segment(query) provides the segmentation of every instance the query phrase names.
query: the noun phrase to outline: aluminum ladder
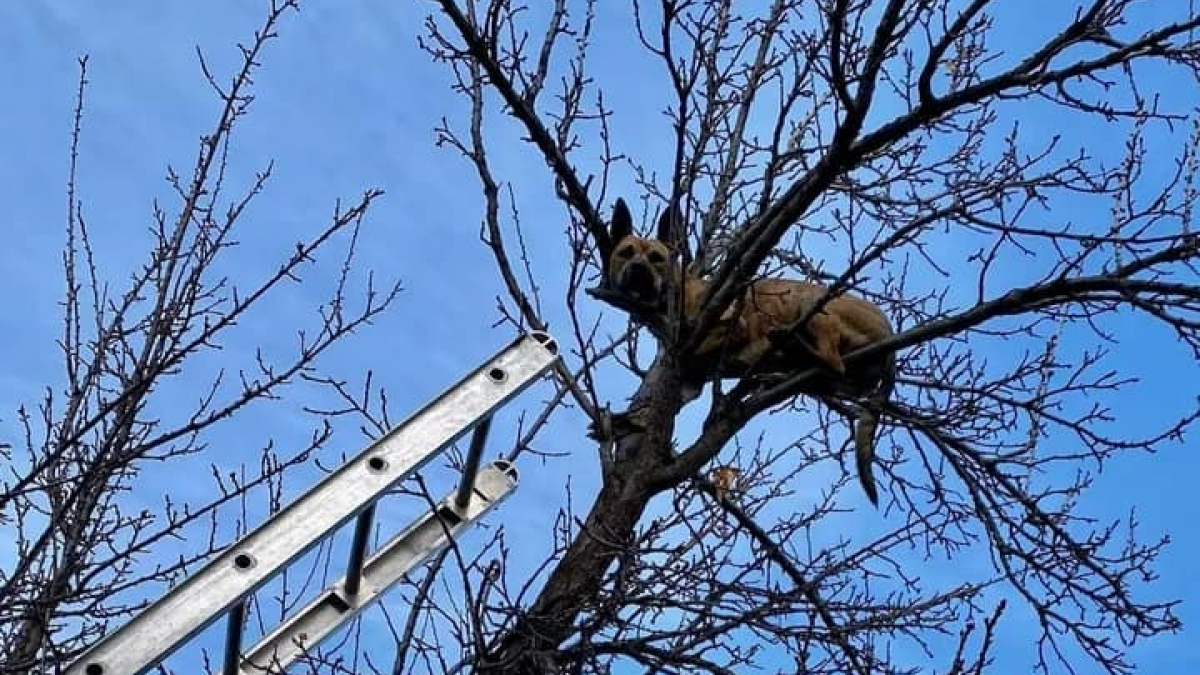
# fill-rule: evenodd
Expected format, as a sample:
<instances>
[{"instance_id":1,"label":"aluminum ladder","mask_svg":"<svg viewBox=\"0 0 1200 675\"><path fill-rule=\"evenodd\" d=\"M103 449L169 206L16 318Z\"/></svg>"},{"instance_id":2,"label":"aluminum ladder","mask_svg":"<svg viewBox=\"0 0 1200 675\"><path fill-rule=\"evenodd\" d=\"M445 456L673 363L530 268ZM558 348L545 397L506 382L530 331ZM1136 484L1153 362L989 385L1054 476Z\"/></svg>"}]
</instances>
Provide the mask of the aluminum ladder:
<instances>
[{"instance_id":1,"label":"aluminum ladder","mask_svg":"<svg viewBox=\"0 0 1200 675\"><path fill-rule=\"evenodd\" d=\"M126 623L90 647L65 671L67 675L141 675L154 668L185 642L223 616L228 617L222 675L279 673L380 597L396 583L473 524L514 490L518 482L515 468L501 460L479 468L492 414L552 368L558 359L557 346L549 335L536 331L517 340L357 455ZM242 649L246 604L252 592L351 519L356 519L345 576L320 592L314 600L277 626L246 651ZM473 429L458 489L368 556L368 545L377 501L391 488Z\"/></svg>"}]
</instances>

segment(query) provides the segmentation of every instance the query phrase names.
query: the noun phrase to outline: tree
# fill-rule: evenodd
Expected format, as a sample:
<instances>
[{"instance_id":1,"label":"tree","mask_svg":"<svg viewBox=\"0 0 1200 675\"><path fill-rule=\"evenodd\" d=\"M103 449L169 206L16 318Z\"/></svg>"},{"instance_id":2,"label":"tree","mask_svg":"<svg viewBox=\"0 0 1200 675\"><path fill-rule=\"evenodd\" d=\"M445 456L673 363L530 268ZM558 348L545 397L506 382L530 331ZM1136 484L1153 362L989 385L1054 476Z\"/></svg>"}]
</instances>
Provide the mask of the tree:
<instances>
[{"instance_id":1,"label":"tree","mask_svg":"<svg viewBox=\"0 0 1200 675\"><path fill-rule=\"evenodd\" d=\"M76 190L76 168L83 121L87 58L81 59L68 185L63 273L66 284L59 346L64 370L60 388L48 386L39 406L17 411L23 436L18 443L0 445L0 456L10 468L0 486L0 536L15 542L15 562L0 573L0 673L49 672L54 665L64 666L103 633L110 619L126 616L146 603L130 600L130 592L171 583L226 544L216 515L240 504L244 526L247 496L262 493L277 506L286 472L307 462L331 438L331 426L319 423L307 445L284 453L270 445L260 450L257 470L217 476L210 501L198 504L167 500L160 509L133 509L122 499L149 465L203 452L214 429L239 417L246 408L277 401L299 382L322 377L315 364L321 354L387 309L400 291L400 285L354 291L351 270L361 225L379 190L368 190L353 205L337 207L330 221L248 285L228 277L226 261L248 208L272 176L269 165L237 194L225 178L233 131L249 109L251 76L280 19L296 6L288 0L272 5L254 39L241 49L241 65L227 86L205 71L221 102L216 125L202 138L190 175L167 171L177 204L156 206L151 227L153 245L124 288L112 288L93 247L94 234ZM304 283L318 256L334 255L339 244L344 252L342 272L311 328L297 327L293 354L281 356L276 350L259 350L249 363L217 356L241 323L269 309L269 303L291 284ZM174 538L202 542L174 560L147 569L140 558ZM191 407L163 405L172 398L189 401Z\"/></svg>"},{"instance_id":2,"label":"tree","mask_svg":"<svg viewBox=\"0 0 1200 675\"><path fill-rule=\"evenodd\" d=\"M674 143L673 165L647 166L610 131L614 118L651 112L611 109L593 72L595 2L536 9L509 2L439 2L424 47L452 70L470 111L464 124L442 126L439 139L471 160L483 189L485 235L510 294L511 323L541 329L545 296L516 270L530 268L517 209L504 216L517 188L491 169L486 133L507 116L545 161L568 216L572 266L565 301L572 315L575 401L601 430L603 486L531 602L499 610L472 661L476 672L603 672L629 661L651 672L740 672L748 667L789 663L800 672L905 672L910 664L892 654L906 646L931 652L934 672L983 672L992 658L993 631L1012 597L1038 618L1038 668L1093 663L1108 673L1131 672L1124 645L1179 627L1170 602L1149 601L1128 580L1148 577L1164 542L1140 542L1130 523L1097 524L1077 507L1092 474L1118 453L1155 450L1193 429L1194 387L1166 427L1141 436L1112 428L1114 396L1137 380L1103 345L1134 339L1140 348L1176 350L1186 363L1199 356L1196 208L1197 88L1200 17L1181 3L1150 18L1134 1L1098 0L1058 8L1037 20L994 2L772 2L769 7L717 0L634 2L628 15L640 47L660 68L643 86L666 88L668 107L660 132ZM834 293L859 293L885 308L901 329L856 357L898 352L901 385L885 409L884 498L900 522L869 542L813 532L832 525L843 505L837 481L800 503L775 491L767 471L809 473L842 454L840 416L850 402L806 395L814 368L773 379L746 377L711 394L698 433L680 438L681 382L698 343L754 279L777 274L821 280ZM649 208L681 205L683 265L712 283L701 310L686 322L675 307L663 316L635 315L629 331L610 342L580 308L612 249L603 208L630 168ZM702 474L739 433L774 408L814 424L787 443L740 448L741 473L752 487L740 503L719 499L720 514L702 508L696 490L716 494ZM993 567L979 577L929 589L896 561L909 546L948 557L972 542L987 542ZM608 416L596 384L607 361L618 361L641 381L621 417ZM1098 121L1124 147L1088 148L1071 130ZM638 358L643 326L658 319L656 356L646 366ZM1074 219L1068 210L1096 202L1111 207L1106 221ZM1150 150L1171 153L1166 175L1148 176ZM966 260L948 263L950 236ZM651 505L665 493L673 499L665 514ZM1190 93L1175 100L1164 91L1167 82ZM1035 123L1053 118L1053 134Z\"/></svg>"},{"instance_id":3,"label":"tree","mask_svg":"<svg viewBox=\"0 0 1200 675\"><path fill-rule=\"evenodd\" d=\"M1092 476L1119 456L1165 449L1194 433L1195 384L1183 380L1178 402L1149 433L1115 422L1150 360L1120 358L1124 348L1192 365L1200 354L1195 234L1200 15L1180 2L1151 12L1133 0L1096 0L1042 8L1036 22L991 1L775 0L769 7L725 0L665 0L627 5L626 35L600 31L599 2L435 1L421 46L452 72L466 106L437 129L437 142L465 157L482 190L482 234L508 295L500 319L517 331L552 328L565 351L553 394L531 413L507 456L528 457L550 419L574 407L586 415L599 442L570 439L576 449L595 447L601 487L580 518L570 502L556 515L551 559L531 562L497 529L477 551L453 546L403 587L404 602L384 606L396 653L355 640L312 654L312 672L417 672L625 672L981 673L991 671L1005 626L1031 615L1039 632L1030 638L1038 668L1131 673L1128 646L1179 628L1174 601L1155 599L1148 584L1166 540L1146 540L1135 519L1099 523L1086 509ZM348 418L376 434L389 426L389 407L370 378L360 387L313 369L320 353L384 310L399 289L367 290L354 312L347 291L359 225L378 193L370 190L250 291L234 291L219 270L232 233L270 171L230 202L221 189L233 125L248 110L250 75L290 2L273 3L230 86L207 74L223 103L219 124L204 138L191 181L173 176L179 213L157 219L157 246L122 297L108 297L91 260L90 236L70 182L64 327L65 395L47 395L37 415L23 413L26 457L7 456L17 475L0 484L0 524L18 540L17 564L0 578L2 672L65 663L113 620L130 614L123 595L175 578L220 545L210 536L176 564L146 571L142 554L254 492L282 499L281 474L302 463ZM773 276L809 279L872 300L891 316L897 334L848 357L847 364L896 353L899 386L883 404L815 393L816 367L728 379L685 408L696 347L752 280ZM225 485L209 506L134 515L116 504L145 462L200 451L207 433L299 380L325 388L338 401L307 446L283 458L267 447L259 476ZM261 361L234 386L217 376L197 409L173 422L154 417L167 383L340 237L347 254L319 325L284 364ZM678 204L675 244L688 269L712 282L699 314L645 310L603 290L610 207L620 195L650 216ZM528 226L540 179L509 180L493 153L515 130L544 162L565 223L565 283L540 277L545 229ZM611 108L596 60L611 51L640 52L667 110ZM883 417L876 464L882 509L864 505L843 465L849 442L846 418L872 408ZM673 150L669 165L622 141L619 125L631 118L658 129ZM988 550L984 567L941 568L974 544ZM610 412L607 399L632 380L630 403Z\"/></svg>"}]
</instances>

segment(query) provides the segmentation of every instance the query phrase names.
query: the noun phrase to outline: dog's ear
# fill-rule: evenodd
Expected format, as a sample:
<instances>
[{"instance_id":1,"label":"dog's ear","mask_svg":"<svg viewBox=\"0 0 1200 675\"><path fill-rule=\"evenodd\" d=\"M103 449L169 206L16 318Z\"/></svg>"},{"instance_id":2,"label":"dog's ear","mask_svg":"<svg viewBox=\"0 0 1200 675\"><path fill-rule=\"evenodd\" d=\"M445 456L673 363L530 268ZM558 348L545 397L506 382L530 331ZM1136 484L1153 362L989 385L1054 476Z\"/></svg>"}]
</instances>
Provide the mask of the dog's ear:
<instances>
[{"instance_id":1,"label":"dog's ear","mask_svg":"<svg viewBox=\"0 0 1200 675\"><path fill-rule=\"evenodd\" d=\"M677 243L675 231L676 224L682 229L682 215L678 207L677 203L672 203L661 213L657 226L657 239L668 245L672 249L676 248ZM678 234L682 235L682 231Z\"/></svg>"},{"instance_id":2,"label":"dog's ear","mask_svg":"<svg viewBox=\"0 0 1200 675\"><path fill-rule=\"evenodd\" d=\"M618 198L614 205L613 213L610 225L610 236L612 245L614 246L625 237L633 234L633 223L631 213L626 203L622 198Z\"/></svg>"}]
</instances>

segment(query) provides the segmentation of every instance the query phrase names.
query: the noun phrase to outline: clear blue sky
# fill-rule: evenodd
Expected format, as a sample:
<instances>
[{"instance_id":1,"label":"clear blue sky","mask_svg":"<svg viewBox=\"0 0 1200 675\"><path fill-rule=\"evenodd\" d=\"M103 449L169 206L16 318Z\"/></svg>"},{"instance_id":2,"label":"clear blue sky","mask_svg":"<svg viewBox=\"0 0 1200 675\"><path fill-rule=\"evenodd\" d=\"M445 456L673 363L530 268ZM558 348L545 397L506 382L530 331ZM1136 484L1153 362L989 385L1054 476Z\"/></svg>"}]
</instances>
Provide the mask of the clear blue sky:
<instances>
[{"instance_id":1,"label":"clear blue sky","mask_svg":"<svg viewBox=\"0 0 1200 675\"><path fill-rule=\"evenodd\" d=\"M415 46L426 3L373 1L358 3L311 2L284 22L282 36L269 47L257 80L255 108L236 136L234 182L275 160L274 179L248 215L234 269L249 282L267 271L254 263L289 252L297 239L323 225L336 199L353 200L367 187L381 186L388 194L370 214L361 264L403 279L406 290L392 313L322 362L331 372L352 378L368 367L388 386L395 415L404 416L509 340L508 329L493 329L496 295L502 293L489 254L477 239L481 200L471 167L453 152L434 148L432 129L443 115L461 121L465 104L449 92L447 74ZM0 333L7 336L0 376L0 435L12 439L16 406L32 402L61 375L56 348L62 287L60 264L70 123L79 55L91 57L79 177L80 191L104 271L118 286L143 252L153 199L171 200L164 167L188 168L200 136L215 120L216 102L199 74L193 46L203 47L217 72L229 73L237 55L233 45L260 24L263 2L168 3L139 0L123 3L5 3L0 6L0 80L9 94L0 110L0 191L6 245L0 252L7 283L0 287ZM1200 538L1191 519L1197 504L1191 478L1200 468L1194 454L1175 447L1155 457L1135 456L1110 464L1085 502L1085 511L1109 519L1136 503L1146 539L1170 532L1174 542L1163 557L1154 596L1200 598L1192 562L1200 555ZM503 508L510 537L528 545L533 562L547 549L546 532L570 479L578 510L597 487L594 448L582 438L581 415L561 414L541 447L572 454L568 459L526 463L522 488ZM593 60L595 77L610 90L605 99L619 112L614 129L623 146L665 173L671 148L656 96L640 93L622 49L614 49ZM543 164L527 147L508 141L495 146L498 173L520 186L542 210L523 213L542 279L561 279L562 211L547 200L550 183ZM194 466L215 462L229 467L254 456L267 438L299 444L314 424L293 403L255 411L214 435L213 449ZM274 300L269 313L247 322L225 353L231 362L246 364L256 343L285 350L293 336L277 327L310 325L319 290L289 290ZM1173 673L1198 662L1185 634L1149 642L1133 652L1144 673ZM1129 402L1131 417L1173 405L1172 383L1181 362L1164 359ZM202 500L209 485L150 469L136 498L154 505L163 492ZM600 26L619 32L611 45L631 40L622 2L601 6ZM1012 644L996 672L1024 670L1023 642ZM552 327L566 328L561 300L548 295ZM1180 612L1187 626L1200 619L1200 608L1186 602ZM606 388L616 404L632 383L618 380ZM334 450L354 452L359 439L345 433ZM328 280L331 268L314 270L314 278ZM1018 637L1022 626L1009 624L1008 636ZM1128 358L1141 360L1133 339ZM516 523L536 533L525 538Z\"/></svg>"}]
</instances>

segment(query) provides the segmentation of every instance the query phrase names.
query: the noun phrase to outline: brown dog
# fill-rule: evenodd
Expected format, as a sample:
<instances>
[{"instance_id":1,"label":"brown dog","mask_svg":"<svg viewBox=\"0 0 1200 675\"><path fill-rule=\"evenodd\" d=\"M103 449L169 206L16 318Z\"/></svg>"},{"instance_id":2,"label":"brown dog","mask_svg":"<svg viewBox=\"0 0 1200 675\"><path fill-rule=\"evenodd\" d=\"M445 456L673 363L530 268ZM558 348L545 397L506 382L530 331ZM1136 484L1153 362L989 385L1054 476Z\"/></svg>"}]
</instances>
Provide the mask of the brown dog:
<instances>
[{"instance_id":1,"label":"brown dog","mask_svg":"<svg viewBox=\"0 0 1200 675\"><path fill-rule=\"evenodd\" d=\"M873 398L877 405L888 397L894 382L894 355L890 353L869 363L858 363L848 372L842 356L893 334L889 320L877 306L859 297L842 294L829 299L817 313L812 310L827 296L827 288L818 284L782 279L763 279L750 283L743 295L730 305L696 350L695 356L703 366L704 381L755 374L798 372L820 362L833 373L806 385L806 392L815 395L838 394ZM659 222L657 239L645 238L633 234L632 217L623 199L616 200L610 233L614 245L606 275L610 289L643 307L662 312L670 292L676 292L682 279L683 316L694 320L710 284L693 275L683 273L668 243L673 209L666 210ZM872 469L878 412L863 408L855 430L856 463L862 487L873 504L878 500Z\"/></svg>"}]
</instances>

